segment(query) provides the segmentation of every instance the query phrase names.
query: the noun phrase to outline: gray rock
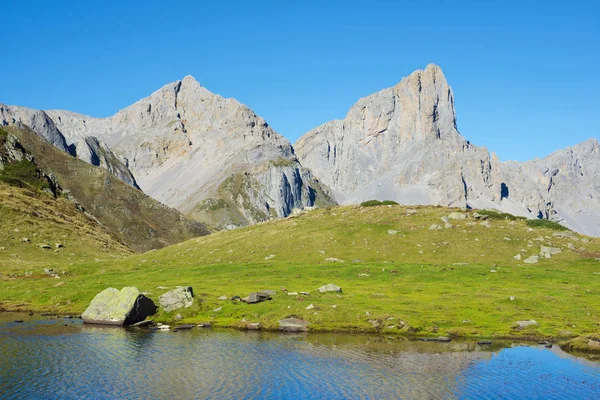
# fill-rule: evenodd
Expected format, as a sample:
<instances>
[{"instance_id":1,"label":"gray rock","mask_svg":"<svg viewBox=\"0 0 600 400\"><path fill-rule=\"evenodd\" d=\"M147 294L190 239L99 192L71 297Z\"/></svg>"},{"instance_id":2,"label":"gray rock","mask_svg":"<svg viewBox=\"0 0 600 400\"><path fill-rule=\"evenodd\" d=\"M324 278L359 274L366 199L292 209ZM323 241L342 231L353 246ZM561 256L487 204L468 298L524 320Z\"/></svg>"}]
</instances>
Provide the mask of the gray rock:
<instances>
[{"instance_id":1,"label":"gray rock","mask_svg":"<svg viewBox=\"0 0 600 400\"><path fill-rule=\"evenodd\" d=\"M246 329L249 330L260 330L262 327L260 323L249 323L247 324L246 325Z\"/></svg>"},{"instance_id":2,"label":"gray rock","mask_svg":"<svg viewBox=\"0 0 600 400\"><path fill-rule=\"evenodd\" d=\"M513 258L518 261L519 261L523 258L522 257L520 253L518 254L516 254Z\"/></svg>"},{"instance_id":3,"label":"gray rock","mask_svg":"<svg viewBox=\"0 0 600 400\"><path fill-rule=\"evenodd\" d=\"M242 299L242 301L247 303L250 304L258 303L266 300L270 300L271 299L271 295L267 293L263 292L252 292L254 293L250 293L247 297Z\"/></svg>"},{"instance_id":4,"label":"gray rock","mask_svg":"<svg viewBox=\"0 0 600 400\"><path fill-rule=\"evenodd\" d=\"M292 318L281 319L283 320L278 321L279 326L279 330L285 332L304 332L308 331L308 327L309 323L308 322L298 318L290 317Z\"/></svg>"},{"instance_id":5,"label":"gray rock","mask_svg":"<svg viewBox=\"0 0 600 400\"><path fill-rule=\"evenodd\" d=\"M459 220L463 220L467 218L467 215L463 213L457 212L451 212L448 217L451 219Z\"/></svg>"},{"instance_id":6,"label":"gray rock","mask_svg":"<svg viewBox=\"0 0 600 400\"><path fill-rule=\"evenodd\" d=\"M109 288L96 295L88 307L81 316L84 323L112 325L130 325L145 320L148 316L152 315L156 312L157 308L153 301L140 293L138 289L134 287L125 287L120 291L114 288Z\"/></svg>"},{"instance_id":7,"label":"gray rock","mask_svg":"<svg viewBox=\"0 0 600 400\"><path fill-rule=\"evenodd\" d=\"M451 223L447 223L444 225L444 229L449 229L453 228L453 225Z\"/></svg>"},{"instance_id":8,"label":"gray rock","mask_svg":"<svg viewBox=\"0 0 600 400\"><path fill-rule=\"evenodd\" d=\"M333 262L344 263L345 263L345 261L341 259L333 257L329 257L331 258L326 258L325 261Z\"/></svg>"},{"instance_id":9,"label":"gray rock","mask_svg":"<svg viewBox=\"0 0 600 400\"><path fill-rule=\"evenodd\" d=\"M439 342L446 343L451 342L451 339L447 337L439 336L441 337L431 338L421 338L417 339L420 341L433 342Z\"/></svg>"},{"instance_id":10,"label":"gray rock","mask_svg":"<svg viewBox=\"0 0 600 400\"><path fill-rule=\"evenodd\" d=\"M440 230L444 228L441 225L437 224L432 224L429 228L429 230Z\"/></svg>"},{"instance_id":11,"label":"gray rock","mask_svg":"<svg viewBox=\"0 0 600 400\"><path fill-rule=\"evenodd\" d=\"M318 291L322 293L329 292L342 292L342 288L334 284L331 283L318 288Z\"/></svg>"},{"instance_id":12,"label":"gray rock","mask_svg":"<svg viewBox=\"0 0 600 400\"><path fill-rule=\"evenodd\" d=\"M175 332L183 330L190 330L194 328L196 326L192 324L183 324L181 325L177 325L173 330L173 332Z\"/></svg>"},{"instance_id":13,"label":"gray rock","mask_svg":"<svg viewBox=\"0 0 600 400\"><path fill-rule=\"evenodd\" d=\"M164 294L159 297L159 304L166 312L170 312L182 308L188 308L193 305L194 296L192 287L179 287Z\"/></svg>"},{"instance_id":14,"label":"gray rock","mask_svg":"<svg viewBox=\"0 0 600 400\"><path fill-rule=\"evenodd\" d=\"M43 244L38 244L38 247L41 249L47 250L51 250L52 249L52 245L51 247L50 245L46 243L41 243Z\"/></svg>"},{"instance_id":15,"label":"gray rock","mask_svg":"<svg viewBox=\"0 0 600 400\"><path fill-rule=\"evenodd\" d=\"M545 246L541 246L540 252L540 256L546 258L550 258L553 256L551 255L556 255L562 252L560 248Z\"/></svg>"},{"instance_id":16,"label":"gray rock","mask_svg":"<svg viewBox=\"0 0 600 400\"><path fill-rule=\"evenodd\" d=\"M531 326L539 326L538 322L534 320L523 320L521 321L517 321L513 327L518 330L521 330Z\"/></svg>"},{"instance_id":17,"label":"gray rock","mask_svg":"<svg viewBox=\"0 0 600 400\"><path fill-rule=\"evenodd\" d=\"M277 292L276 290L261 290L260 293L264 293L270 296L274 296L278 293Z\"/></svg>"},{"instance_id":18,"label":"gray rock","mask_svg":"<svg viewBox=\"0 0 600 400\"><path fill-rule=\"evenodd\" d=\"M228 300L228 297L224 295L222 296L221 297L220 295L219 300Z\"/></svg>"},{"instance_id":19,"label":"gray rock","mask_svg":"<svg viewBox=\"0 0 600 400\"><path fill-rule=\"evenodd\" d=\"M535 255L529 257L524 260L524 263L531 264L535 264L539 262L539 256Z\"/></svg>"}]
</instances>

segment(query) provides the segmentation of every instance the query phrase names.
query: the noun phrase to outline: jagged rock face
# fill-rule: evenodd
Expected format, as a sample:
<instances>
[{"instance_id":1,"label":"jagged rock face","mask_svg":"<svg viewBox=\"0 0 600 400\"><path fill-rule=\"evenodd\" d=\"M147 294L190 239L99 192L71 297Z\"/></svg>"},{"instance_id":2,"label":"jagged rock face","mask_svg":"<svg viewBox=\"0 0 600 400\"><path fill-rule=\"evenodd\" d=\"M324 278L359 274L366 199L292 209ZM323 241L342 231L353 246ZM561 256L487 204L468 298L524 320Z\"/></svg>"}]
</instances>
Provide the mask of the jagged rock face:
<instances>
[{"instance_id":1,"label":"jagged rock face","mask_svg":"<svg viewBox=\"0 0 600 400\"><path fill-rule=\"evenodd\" d=\"M270 128L265 120L234 99L226 99L205 89L193 78L188 76L182 80L165 86L150 96L106 119L93 118L65 111L51 111L47 112L63 133L73 142L94 135L104 141L134 174L141 188L152 197L195 218L219 225L242 225L270 218L287 216L293 208L312 206L319 201L325 204L333 203L325 191L299 163L289 142ZM223 186L228 179L235 179L241 174L246 176L242 192L226 193ZM228 207L224 221L206 220L206 215Z\"/></svg>"},{"instance_id":2,"label":"jagged rock face","mask_svg":"<svg viewBox=\"0 0 600 400\"><path fill-rule=\"evenodd\" d=\"M19 127L25 125L29 127L38 134L46 139L50 143L61 150L70 153L64 136L55 125L53 120L43 111L30 109L22 107L9 106L0 104L0 124L3 126L15 126Z\"/></svg>"},{"instance_id":3,"label":"jagged rock face","mask_svg":"<svg viewBox=\"0 0 600 400\"><path fill-rule=\"evenodd\" d=\"M131 186L139 189L139 188L133 175L130 171L113 153L106 144L99 141L96 137L89 136L80 140L75 147L76 155L78 158L90 164L102 167L107 170L112 174Z\"/></svg>"},{"instance_id":4,"label":"jagged rock face","mask_svg":"<svg viewBox=\"0 0 600 400\"><path fill-rule=\"evenodd\" d=\"M345 119L329 122L312 130L299 139L295 145L296 153L302 164L310 169L326 185L330 187L337 201L344 204L356 203L370 199L393 200L406 204L434 204L480 208L495 208L519 215L548 218L560 221L575 230L592 235L600 235L599 166L598 142L594 140L556 153L544 159L524 163L508 162L502 163L485 149L474 146L464 139L457 130L453 94L440 68L430 64L425 70L415 72L395 86L359 100L350 110Z\"/></svg>"}]
</instances>

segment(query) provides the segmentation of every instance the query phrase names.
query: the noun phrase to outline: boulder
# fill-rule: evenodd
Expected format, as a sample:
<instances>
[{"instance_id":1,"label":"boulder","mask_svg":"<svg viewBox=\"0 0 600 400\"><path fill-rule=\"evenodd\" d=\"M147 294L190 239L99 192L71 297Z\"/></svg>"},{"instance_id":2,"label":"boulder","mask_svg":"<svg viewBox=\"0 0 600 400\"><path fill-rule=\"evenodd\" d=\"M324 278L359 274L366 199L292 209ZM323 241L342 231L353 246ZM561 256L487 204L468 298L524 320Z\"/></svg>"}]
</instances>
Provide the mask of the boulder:
<instances>
[{"instance_id":1,"label":"boulder","mask_svg":"<svg viewBox=\"0 0 600 400\"><path fill-rule=\"evenodd\" d=\"M251 304L258 303L266 300L270 300L271 296L267 293L263 292L255 292L251 293L246 297L241 300L246 303Z\"/></svg>"},{"instance_id":2,"label":"boulder","mask_svg":"<svg viewBox=\"0 0 600 400\"><path fill-rule=\"evenodd\" d=\"M524 263L530 264L534 264L538 263L539 259L539 256L535 255L530 257L529 257L524 260Z\"/></svg>"},{"instance_id":3,"label":"boulder","mask_svg":"<svg viewBox=\"0 0 600 400\"><path fill-rule=\"evenodd\" d=\"M279 325L279 330L285 332L304 332L308 331L308 327L309 323L308 322L298 318L291 317L278 321Z\"/></svg>"},{"instance_id":4,"label":"boulder","mask_svg":"<svg viewBox=\"0 0 600 400\"><path fill-rule=\"evenodd\" d=\"M517 321L513 327L514 328L518 330L521 330L531 326L535 326L536 327L540 325L534 320L524 320L522 321Z\"/></svg>"},{"instance_id":5,"label":"boulder","mask_svg":"<svg viewBox=\"0 0 600 400\"><path fill-rule=\"evenodd\" d=\"M319 292L323 293L328 292L342 292L342 288L334 284L331 283L318 288Z\"/></svg>"},{"instance_id":6,"label":"boulder","mask_svg":"<svg viewBox=\"0 0 600 400\"><path fill-rule=\"evenodd\" d=\"M193 303L193 298L194 296L192 287L186 286L188 287L179 287L164 294L159 297L159 304L166 312L170 312L182 308L186 308L190 307Z\"/></svg>"},{"instance_id":7,"label":"boulder","mask_svg":"<svg viewBox=\"0 0 600 400\"><path fill-rule=\"evenodd\" d=\"M458 220L463 220L467 218L467 215L463 213L457 212L453 212L448 215L448 218Z\"/></svg>"},{"instance_id":8,"label":"boulder","mask_svg":"<svg viewBox=\"0 0 600 400\"><path fill-rule=\"evenodd\" d=\"M261 328L261 324L259 323L249 323L246 325L246 329L249 330L260 330Z\"/></svg>"},{"instance_id":9,"label":"boulder","mask_svg":"<svg viewBox=\"0 0 600 400\"><path fill-rule=\"evenodd\" d=\"M542 245L540 251L540 256L546 258L551 258L553 254L554 255L561 253L561 249L560 248L545 246Z\"/></svg>"},{"instance_id":10,"label":"boulder","mask_svg":"<svg viewBox=\"0 0 600 400\"><path fill-rule=\"evenodd\" d=\"M157 308L153 301L140 293L138 289L134 287L125 287L120 291L114 288L109 288L97 294L88 307L82 315L83 322L92 324L115 325L121 326L126 325L130 325L145 320L148 316L152 315L156 312Z\"/></svg>"}]
</instances>

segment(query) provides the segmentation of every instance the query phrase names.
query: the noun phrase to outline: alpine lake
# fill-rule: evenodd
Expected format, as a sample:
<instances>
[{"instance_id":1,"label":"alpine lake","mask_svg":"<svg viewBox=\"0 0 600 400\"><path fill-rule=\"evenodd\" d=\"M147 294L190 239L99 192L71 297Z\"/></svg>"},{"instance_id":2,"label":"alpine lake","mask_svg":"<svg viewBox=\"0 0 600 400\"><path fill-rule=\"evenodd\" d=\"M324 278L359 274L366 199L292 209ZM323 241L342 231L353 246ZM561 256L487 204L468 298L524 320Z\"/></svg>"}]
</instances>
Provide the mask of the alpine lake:
<instances>
[{"instance_id":1,"label":"alpine lake","mask_svg":"<svg viewBox=\"0 0 600 400\"><path fill-rule=\"evenodd\" d=\"M554 346L498 341L485 344L472 341L455 341L444 343L416 341L382 335L306 333L284 333L197 328L179 332L83 325L80 319L0 312L0 399L249 399L253 398L342 399L600 399L600 360L572 356Z\"/></svg>"}]
</instances>

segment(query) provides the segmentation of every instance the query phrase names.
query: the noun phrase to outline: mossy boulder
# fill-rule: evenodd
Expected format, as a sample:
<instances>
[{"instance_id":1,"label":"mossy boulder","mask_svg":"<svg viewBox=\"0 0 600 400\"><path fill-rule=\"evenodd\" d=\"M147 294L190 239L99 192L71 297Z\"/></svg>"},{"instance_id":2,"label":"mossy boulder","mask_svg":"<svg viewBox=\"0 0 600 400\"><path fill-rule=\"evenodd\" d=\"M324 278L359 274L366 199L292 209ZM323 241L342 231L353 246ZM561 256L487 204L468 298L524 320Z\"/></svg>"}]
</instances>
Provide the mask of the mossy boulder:
<instances>
[{"instance_id":1,"label":"mossy boulder","mask_svg":"<svg viewBox=\"0 0 600 400\"><path fill-rule=\"evenodd\" d=\"M143 320L156 312L157 308L152 300L140 293L138 289L134 287L125 287L120 291L114 288L109 288L96 295L86 310L82 315L83 322L91 324L114 325L121 326L134 324Z\"/></svg>"}]
</instances>

